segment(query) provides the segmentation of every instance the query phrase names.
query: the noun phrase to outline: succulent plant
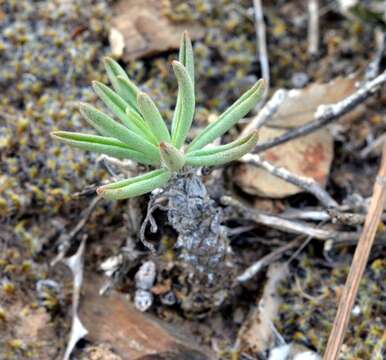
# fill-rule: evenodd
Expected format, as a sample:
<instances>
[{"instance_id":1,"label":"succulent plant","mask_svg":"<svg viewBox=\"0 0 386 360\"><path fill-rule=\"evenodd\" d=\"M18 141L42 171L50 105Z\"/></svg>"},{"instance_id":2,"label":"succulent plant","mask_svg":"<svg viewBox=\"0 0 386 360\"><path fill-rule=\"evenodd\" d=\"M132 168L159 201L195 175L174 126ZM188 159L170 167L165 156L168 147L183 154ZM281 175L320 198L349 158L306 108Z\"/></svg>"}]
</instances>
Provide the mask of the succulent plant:
<instances>
[{"instance_id":1,"label":"succulent plant","mask_svg":"<svg viewBox=\"0 0 386 360\"><path fill-rule=\"evenodd\" d=\"M99 82L93 82L94 90L107 107L120 121L119 122L88 104L80 103L80 111L86 120L100 135L85 134L65 131L52 132L53 137L77 148L104 154L120 159L131 159L139 163L159 168L138 176L99 187L96 192L109 199L123 199L142 195L166 184L175 172L179 172L185 166L198 167L220 165L238 159L253 148L257 141L257 133L253 132L242 138L225 145L205 147L226 132L253 108L261 98L264 86L263 80L259 80L252 88L247 91L214 121L206 127L190 144L184 145L194 117L195 105L194 82L194 62L192 45L186 31L182 37L178 61L173 61L172 65L178 84L178 94L170 132L157 107L148 95L140 91L117 62L107 57L104 62L107 74L114 90Z\"/></svg>"}]
</instances>

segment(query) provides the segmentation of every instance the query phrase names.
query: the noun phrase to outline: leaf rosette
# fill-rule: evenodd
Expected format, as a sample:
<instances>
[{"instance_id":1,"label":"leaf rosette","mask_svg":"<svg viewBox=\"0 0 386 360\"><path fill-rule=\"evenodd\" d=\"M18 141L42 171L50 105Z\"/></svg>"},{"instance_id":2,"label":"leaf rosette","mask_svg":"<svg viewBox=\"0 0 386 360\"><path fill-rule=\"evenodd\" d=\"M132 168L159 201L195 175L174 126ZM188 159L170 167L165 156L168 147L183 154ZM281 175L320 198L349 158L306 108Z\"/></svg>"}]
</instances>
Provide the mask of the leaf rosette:
<instances>
[{"instance_id":1,"label":"leaf rosette","mask_svg":"<svg viewBox=\"0 0 386 360\"><path fill-rule=\"evenodd\" d=\"M207 147L231 128L252 109L253 109L262 97L264 89L264 81L260 80L237 100L212 123L205 128L187 145L186 140L193 121L195 108L194 73L194 61L192 45L186 31L182 37L178 61L173 61L172 66L178 85L178 93L170 131L156 105L150 97L139 89L130 79L122 67L114 59L106 58L104 63L112 88L98 82L93 82L94 91L115 117L115 119L88 104L80 103L80 111L85 119L100 135L95 135L64 131L58 131L51 133L54 138L77 148L102 154L121 159L131 159L140 164L152 166L156 169L141 175L102 186L97 189L98 193L109 199L124 199L141 195L165 185L174 173L181 171L185 166L196 167L221 165L236 160L253 149L257 142L257 132L253 132L242 138L225 145Z\"/></svg>"}]
</instances>

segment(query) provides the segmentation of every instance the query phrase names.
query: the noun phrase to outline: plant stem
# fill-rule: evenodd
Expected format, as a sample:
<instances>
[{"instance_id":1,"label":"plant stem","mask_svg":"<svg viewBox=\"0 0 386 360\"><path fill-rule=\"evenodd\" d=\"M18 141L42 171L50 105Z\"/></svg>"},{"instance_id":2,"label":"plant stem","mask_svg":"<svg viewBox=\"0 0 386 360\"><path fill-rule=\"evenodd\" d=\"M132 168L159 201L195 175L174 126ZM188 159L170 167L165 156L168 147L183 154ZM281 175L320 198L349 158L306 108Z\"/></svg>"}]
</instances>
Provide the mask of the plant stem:
<instances>
[{"instance_id":1,"label":"plant stem","mask_svg":"<svg viewBox=\"0 0 386 360\"><path fill-rule=\"evenodd\" d=\"M363 230L356 249L344 289L340 300L338 309L331 333L330 334L323 360L337 360L348 324L361 279L363 275L375 237L384 207L386 196L386 143L383 149L383 154L381 166L377 177L374 186L372 199Z\"/></svg>"}]
</instances>

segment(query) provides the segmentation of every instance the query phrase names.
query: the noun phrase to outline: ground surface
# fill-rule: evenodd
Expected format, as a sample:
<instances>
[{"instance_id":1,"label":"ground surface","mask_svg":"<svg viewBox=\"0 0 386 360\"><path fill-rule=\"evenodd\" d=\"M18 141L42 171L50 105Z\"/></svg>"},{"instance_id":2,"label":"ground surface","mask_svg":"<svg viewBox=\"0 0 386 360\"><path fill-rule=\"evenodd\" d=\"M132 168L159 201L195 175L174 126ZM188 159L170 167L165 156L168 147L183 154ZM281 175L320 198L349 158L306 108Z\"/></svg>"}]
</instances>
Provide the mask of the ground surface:
<instances>
[{"instance_id":1,"label":"ground surface","mask_svg":"<svg viewBox=\"0 0 386 360\"><path fill-rule=\"evenodd\" d=\"M49 136L50 131L61 129L76 131L87 127L76 110L76 101L96 102L90 86L92 80L107 81L101 60L112 51L107 40L113 4L103 0L67 1L47 1L7 0L0 3L0 187L0 359L58 359L63 352L70 325L71 277L62 265L50 268L49 263L57 253L60 235L71 232L94 195L73 197L74 194L110 178L105 169L96 164L96 156L53 142ZM269 56L271 65L272 87L295 87L299 78L304 79L304 85L357 72L363 72L375 46L371 29L361 21L343 16L332 1L322 1L321 32L321 48L318 58L307 55L307 12L302 1L266 1L265 6ZM194 43L197 67L197 124L204 124L209 114L222 111L257 79L260 73L256 51L252 1L202 0L182 2L172 0L173 11L165 10L170 20L181 23L192 19L203 27L205 36ZM283 301L276 327L287 342L294 341L319 352L323 351L353 250L352 246L335 247L326 259L322 244L314 241L290 264L290 275L279 289ZM343 126L334 144L335 154L327 188L339 202L354 193L369 197L379 158L377 154L363 162L358 155L370 138L376 138L386 127L385 97L379 96L369 102L363 117ZM342 359L367 359L384 337L386 279L385 246L375 246L363 281ZM158 300L151 311L163 320L187 326L200 343L226 350L233 345L239 328L258 300L266 281L263 273L256 280L239 289L233 301L223 309L202 320L188 320L178 306L166 308ZM101 201L81 231L73 240L70 252L75 250L83 234L87 234L86 272L97 272L103 260L119 252L134 230L128 226L127 203ZM177 53L169 52L123 64L131 77L155 98L166 116L170 118L177 88L168 64ZM243 268L293 237L279 232L260 227L232 239L233 251L239 255L239 267ZM278 211L289 206L300 207L316 204L310 196L299 194L283 200L254 200L259 206ZM88 348L77 353L85 359L95 359L99 350ZM130 272L120 291L130 293ZM138 202L142 217L146 204L146 196ZM167 228L158 238L174 237ZM108 349L100 359L115 357ZM236 189L238 193L253 203L253 198ZM226 188L231 189L232 179L226 177Z\"/></svg>"}]
</instances>

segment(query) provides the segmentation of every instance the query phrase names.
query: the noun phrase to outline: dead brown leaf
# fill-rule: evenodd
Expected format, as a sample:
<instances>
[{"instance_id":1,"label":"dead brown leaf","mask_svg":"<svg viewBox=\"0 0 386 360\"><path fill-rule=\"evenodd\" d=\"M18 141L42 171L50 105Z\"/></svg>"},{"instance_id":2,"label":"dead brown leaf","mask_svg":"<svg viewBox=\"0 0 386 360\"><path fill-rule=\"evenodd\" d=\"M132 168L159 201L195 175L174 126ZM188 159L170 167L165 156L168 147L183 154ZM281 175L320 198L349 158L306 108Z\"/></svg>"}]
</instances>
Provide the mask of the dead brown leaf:
<instances>
[{"instance_id":1,"label":"dead brown leaf","mask_svg":"<svg viewBox=\"0 0 386 360\"><path fill-rule=\"evenodd\" d=\"M306 136L278 146L268 150L262 153L262 157L277 166L282 167L298 175L312 178L324 186L330 171L330 167L333 157L333 140L331 135L327 129L326 128ZM280 198L295 194L303 190L275 176L260 168L249 164L242 164L236 168L234 178L236 182L245 192L263 197ZM259 141L264 141L280 135L287 130L264 127L260 130L259 137Z\"/></svg>"},{"instance_id":2,"label":"dead brown leaf","mask_svg":"<svg viewBox=\"0 0 386 360\"><path fill-rule=\"evenodd\" d=\"M112 22L112 26L115 34L121 34L112 38L111 45L115 56L120 57L123 50L121 40L123 36L124 42L124 46L123 59L127 61L151 55L171 49L175 49L179 47L180 39L181 35L184 30L188 30L191 38L195 39L203 36L204 32L202 28L196 24L177 24L170 22L168 18L164 15L165 8L170 6L169 1L151 0L144 0L140 1L134 0L120 0L114 7L114 14Z\"/></svg>"},{"instance_id":3,"label":"dead brown leaf","mask_svg":"<svg viewBox=\"0 0 386 360\"><path fill-rule=\"evenodd\" d=\"M338 102L342 100L351 94L356 90L355 85L357 80L355 77L345 78L339 77L327 83L313 83L303 89L289 91L287 98L280 106L277 112L269 122L269 127L291 128L303 125L312 119L318 106L322 104L330 104ZM352 114L345 115L349 117L353 115Z\"/></svg>"},{"instance_id":4,"label":"dead brown leaf","mask_svg":"<svg viewBox=\"0 0 386 360\"><path fill-rule=\"evenodd\" d=\"M326 84L312 84L301 90L291 90L285 100L267 126L261 127L259 135L259 143L280 135L292 128L303 125L312 120L319 105L334 103L340 101L355 91L356 78L338 78ZM308 135L288 142L261 153L262 158L269 161L276 166L282 167L297 175L312 178L324 186L328 177L333 156L333 139L329 129L324 128ZM255 166L247 164L243 164L236 167L234 174L235 181L245 192L263 197L282 198L301 192L301 189L270 174L266 171ZM342 121L349 121L362 114L363 108L344 116Z\"/></svg>"}]
</instances>

